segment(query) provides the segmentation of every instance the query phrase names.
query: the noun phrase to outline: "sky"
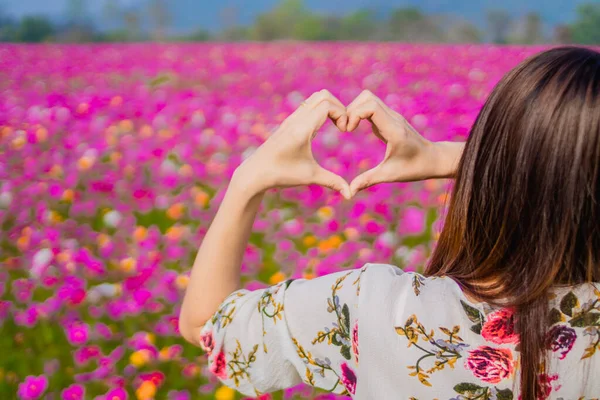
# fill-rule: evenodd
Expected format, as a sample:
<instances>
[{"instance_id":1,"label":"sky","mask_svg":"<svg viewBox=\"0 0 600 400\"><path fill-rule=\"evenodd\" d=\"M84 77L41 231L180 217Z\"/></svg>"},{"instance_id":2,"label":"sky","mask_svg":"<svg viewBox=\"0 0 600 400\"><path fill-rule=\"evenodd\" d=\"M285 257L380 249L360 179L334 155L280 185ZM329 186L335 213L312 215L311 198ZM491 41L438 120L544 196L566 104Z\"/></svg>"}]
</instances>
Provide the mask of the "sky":
<instances>
[{"instance_id":1,"label":"sky","mask_svg":"<svg viewBox=\"0 0 600 400\"><path fill-rule=\"evenodd\" d=\"M546 23L551 24L571 22L575 17L576 5L585 2L594 2L599 0L433 0L304 0L305 4L314 11L325 13L335 13L344 14L365 6L383 12L396 7L409 6L419 6L424 12L453 14L479 25L485 23L485 10L492 8L500 8L505 9L515 16L521 16L530 11L539 12ZM183 31L201 26L210 30L219 29L220 20L219 16L225 7L235 7L239 24L250 24L257 15L270 9L277 4L278 0L167 0L176 30ZM0 6L4 13L17 18L27 14L44 14L56 19L66 16L67 0L0 0ZM92 21L101 21L103 6L106 0L86 0L87 5ZM119 0L122 7L134 7L149 0ZM103 22L97 22L101 26Z\"/></svg>"}]
</instances>

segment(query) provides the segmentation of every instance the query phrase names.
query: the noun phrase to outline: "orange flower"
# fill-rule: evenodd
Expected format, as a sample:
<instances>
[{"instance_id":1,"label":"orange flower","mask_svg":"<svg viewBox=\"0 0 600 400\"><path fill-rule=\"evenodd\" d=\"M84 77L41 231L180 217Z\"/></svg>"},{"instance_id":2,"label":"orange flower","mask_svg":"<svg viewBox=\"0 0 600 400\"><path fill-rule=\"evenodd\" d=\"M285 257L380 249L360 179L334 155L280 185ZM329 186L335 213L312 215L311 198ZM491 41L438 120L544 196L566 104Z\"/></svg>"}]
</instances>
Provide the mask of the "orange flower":
<instances>
[{"instance_id":1,"label":"orange flower","mask_svg":"<svg viewBox=\"0 0 600 400\"><path fill-rule=\"evenodd\" d=\"M146 380L140 385L136 391L136 395L138 399L139 400L148 400L153 399L156 393L156 386L152 381L148 380Z\"/></svg>"},{"instance_id":2,"label":"orange flower","mask_svg":"<svg viewBox=\"0 0 600 400\"><path fill-rule=\"evenodd\" d=\"M135 230L133 235L135 240L139 242L144 240L147 236L147 230L146 228L142 226L138 226Z\"/></svg>"},{"instance_id":3,"label":"orange flower","mask_svg":"<svg viewBox=\"0 0 600 400\"><path fill-rule=\"evenodd\" d=\"M172 206L168 208L167 212L167 216L171 219L175 220L179 219L183 216L184 210L184 206L182 202L174 204Z\"/></svg>"},{"instance_id":4,"label":"orange flower","mask_svg":"<svg viewBox=\"0 0 600 400\"><path fill-rule=\"evenodd\" d=\"M286 275L283 272L279 271L275 273L269 278L269 283L272 285L274 285L283 281L286 279Z\"/></svg>"}]
</instances>

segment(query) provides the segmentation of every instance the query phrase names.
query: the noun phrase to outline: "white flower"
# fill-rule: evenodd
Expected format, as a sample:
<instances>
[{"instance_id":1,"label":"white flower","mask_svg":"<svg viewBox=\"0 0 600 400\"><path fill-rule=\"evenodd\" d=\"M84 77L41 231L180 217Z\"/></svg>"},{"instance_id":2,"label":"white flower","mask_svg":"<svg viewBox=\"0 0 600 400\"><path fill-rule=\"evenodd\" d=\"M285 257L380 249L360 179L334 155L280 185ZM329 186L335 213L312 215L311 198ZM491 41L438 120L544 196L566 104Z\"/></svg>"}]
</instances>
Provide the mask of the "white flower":
<instances>
[{"instance_id":1,"label":"white flower","mask_svg":"<svg viewBox=\"0 0 600 400\"><path fill-rule=\"evenodd\" d=\"M167 158L161 163L160 170L163 173L173 173L177 171L177 167L175 163L171 160Z\"/></svg>"},{"instance_id":2,"label":"white flower","mask_svg":"<svg viewBox=\"0 0 600 400\"><path fill-rule=\"evenodd\" d=\"M110 227L114 227L118 226L122 219L122 215L117 211L113 210L106 213L103 218L104 224Z\"/></svg>"},{"instance_id":3,"label":"white flower","mask_svg":"<svg viewBox=\"0 0 600 400\"><path fill-rule=\"evenodd\" d=\"M398 243L398 237L396 233L389 231L383 233L379 236L378 241L385 246L390 248L395 247Z\"/></svg>"},{"instance_id":4,"label":"white flower","mask_svg":"<svg viewBox=\"0 0 600 400\"><path fill-rule=\"evenodd\" d=\"M6 191L8 192L4 192L0 193L0 208L8 208L12 202L13 197L12 194L13 193Z\"/></svg>"}]
</instances>

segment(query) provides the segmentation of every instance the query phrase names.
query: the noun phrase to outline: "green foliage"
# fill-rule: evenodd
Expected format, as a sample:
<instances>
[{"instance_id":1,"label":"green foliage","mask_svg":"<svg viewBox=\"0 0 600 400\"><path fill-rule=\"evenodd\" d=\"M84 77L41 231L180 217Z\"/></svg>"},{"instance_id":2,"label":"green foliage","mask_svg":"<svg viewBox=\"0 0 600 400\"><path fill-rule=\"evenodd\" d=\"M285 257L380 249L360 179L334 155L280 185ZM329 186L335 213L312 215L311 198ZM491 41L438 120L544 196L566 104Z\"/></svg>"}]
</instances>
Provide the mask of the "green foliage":
<instances>
[{"instance_id":1,"label":"green foliage","mask_svg":"<svg viewBox=\"0 0 600 400\"><path fill-rule=\"evenodd\" d=\"M16 40L23 42L40 42L48 40L54 33L55 29L53 25L46 17L38 16L29 16L23 18L16 32Z\"/></svg>"},{"instance_id":2,"label":"green foliage","mask_svg":"<svg viewBox=\"0 0 600 400\"><path fill-rule=\"evenodd\" d=\"M600 3L588 3L581 5L578 9L578 18L570 27L571 40L575 43L591 45L600 44Z\"/></svg>"}]
</instances>

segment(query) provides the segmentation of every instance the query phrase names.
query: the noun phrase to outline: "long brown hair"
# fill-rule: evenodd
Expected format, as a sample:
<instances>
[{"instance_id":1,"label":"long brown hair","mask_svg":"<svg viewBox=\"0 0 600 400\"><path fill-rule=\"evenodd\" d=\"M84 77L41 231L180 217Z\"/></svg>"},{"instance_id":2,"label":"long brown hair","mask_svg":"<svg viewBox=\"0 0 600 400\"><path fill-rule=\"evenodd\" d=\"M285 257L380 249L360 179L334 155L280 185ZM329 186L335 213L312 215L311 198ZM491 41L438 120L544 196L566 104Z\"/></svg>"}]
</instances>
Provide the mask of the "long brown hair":
<instances>
[{"instance_id":1,"label":"long brown hair","mask_svg":"<svg viewBox=\"0 0 600 400\"><path fill-rule=\"evenodd\" d=\"M551 287L557 285L572 285L600 280L600 53L585 48L561 47L543 52L525 60L503 78L493 90L474 123L459 165L445 223L435 250L426 271L428 276L449 276L458 282L466 292L490 304L513 307L515 311L516 330L520 336L521 398L527 400L542 397L538 375L547 363L546 337L549 326L549 296Z\"/></svg>"}]
</instances>

